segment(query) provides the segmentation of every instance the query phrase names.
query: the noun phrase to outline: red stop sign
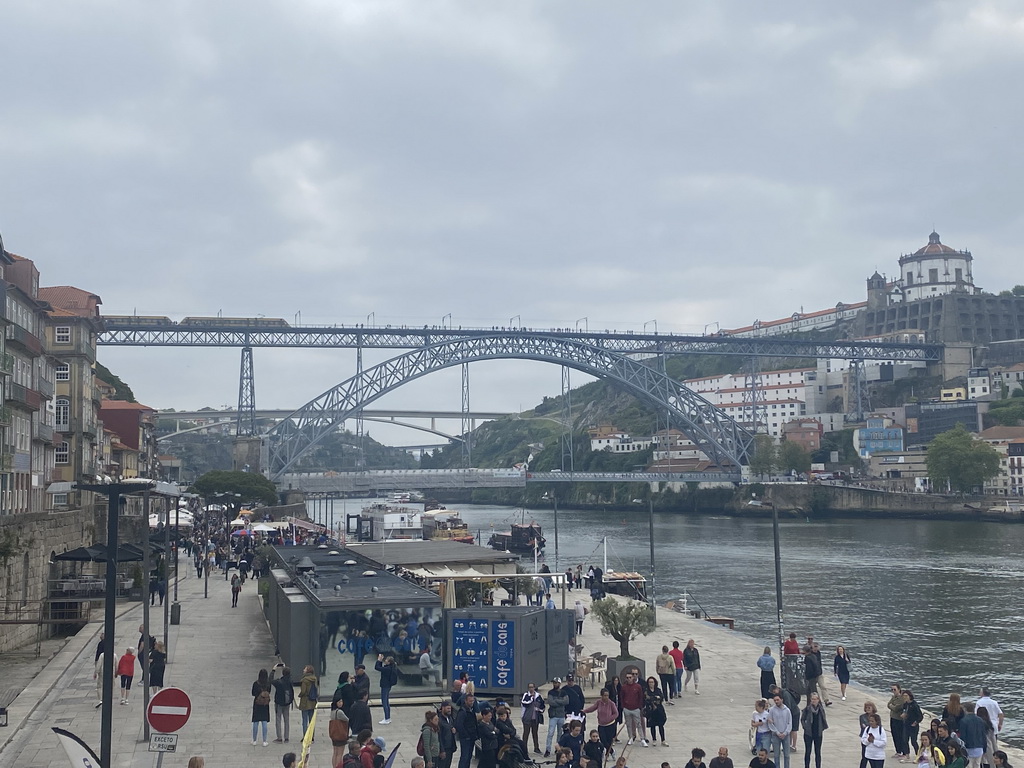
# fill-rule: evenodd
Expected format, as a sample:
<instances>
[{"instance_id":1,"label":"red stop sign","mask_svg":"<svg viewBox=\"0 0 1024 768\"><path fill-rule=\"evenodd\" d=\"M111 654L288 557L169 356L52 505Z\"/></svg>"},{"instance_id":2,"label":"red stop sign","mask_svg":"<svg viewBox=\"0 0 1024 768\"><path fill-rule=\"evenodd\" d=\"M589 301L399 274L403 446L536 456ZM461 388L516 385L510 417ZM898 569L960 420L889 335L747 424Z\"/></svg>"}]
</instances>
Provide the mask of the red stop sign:
<instances>
[{"instance_id":1,"label":"red stop sign","mask_svg":"<svg viewBox=\"0 0 1024 768\"><path fill-rule=\"evenodd\" d=\"M191 713L192 706L189 697L183 690L176 688L164 688L153 696L147 709L147 719L151 727L155 730L162 733L173 733L185 725Z\"/></svg>"}]
</instances>

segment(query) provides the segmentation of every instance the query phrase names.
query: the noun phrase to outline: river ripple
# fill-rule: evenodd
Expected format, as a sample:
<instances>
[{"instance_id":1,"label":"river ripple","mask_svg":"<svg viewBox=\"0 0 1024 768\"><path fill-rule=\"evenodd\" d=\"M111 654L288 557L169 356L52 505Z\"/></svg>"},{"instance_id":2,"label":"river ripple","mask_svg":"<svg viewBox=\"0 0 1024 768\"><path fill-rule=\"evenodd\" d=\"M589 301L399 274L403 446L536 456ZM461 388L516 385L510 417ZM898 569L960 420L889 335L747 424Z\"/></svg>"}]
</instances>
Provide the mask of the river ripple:
<instances>
[{"instance_id":1,"label":"river ripple","mask_svg":"<svg viewBox=\"0 0 1024 768\"><path fill-rule=\"evenodd\" d=\"M1007 716L1002 736L1017 746L1024 745L1024 709L1016 697L1024 688L1024 666L1021 662L1021 591L1024 584L1024 526L992 523L891 520L833 520L813 522L789 519L781 522L781 552L786 631L795 631L801 640L810 632L825 647L826 666L836 643L844 644L852 657L852 680L884 691L893 680L913 689L923 707L939 712L950 691L961 691L965 699L975 699L979 686L987 683ZM773 647L777 645L771 520L656 514L655 521L658 602L689 591L709 613L735 617L737 630ZM647 509L638 508L636 513L559 510L559 565L600 563L602 537L609 540L609 566L649 572ZM474 531L480 530L485 544L492 524L499 530L520 513L506 506L467 506L458 509ZM553 511L533 510L527 515L541 524L548 540L547 563L554 565Z\"/></svg>"}]
</instances>

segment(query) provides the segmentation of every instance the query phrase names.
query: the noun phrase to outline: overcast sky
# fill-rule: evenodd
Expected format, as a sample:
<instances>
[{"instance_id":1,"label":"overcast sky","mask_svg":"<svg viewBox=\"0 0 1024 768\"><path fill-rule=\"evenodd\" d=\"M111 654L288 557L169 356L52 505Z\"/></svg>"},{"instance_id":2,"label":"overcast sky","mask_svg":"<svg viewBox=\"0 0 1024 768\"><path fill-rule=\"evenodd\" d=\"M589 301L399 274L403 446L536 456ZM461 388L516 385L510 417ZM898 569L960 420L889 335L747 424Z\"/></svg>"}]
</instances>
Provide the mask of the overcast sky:
<instances>
[{"instance_id":1,"label":"overcast sky","mask_svg":"<svg viewBox=\"0 0 1024 768\"><path fill-rule=\"evenodd\" d=\"M0 71L0 228L7 250L35 260L45 285L71 284L100 294L107 314L269 316L307 324L359 323L433 325L450 312L455 326L529 325L637 329L656 319L660 330L699 333L715 322L726 328L862 299L870 272L896 273L898 256L924 245L933 225L948 245L973 250L977 284L994 291L1023 282L1020 132L1024 75L1024 6L1019 2L798 2L433 2L426 0L144 3L78 0L0 6L4 61ZM238 352L101 348L100 356L148 405L183 409L237 403ZM262 407L296 407L354 372L350 353L256 350L257 402ZM471 401L478 408L519 410L560 389L558 367L514 362L475 365ZM459 408L458 371L428 377L379 401L377 406Z\"/></svg>"}]
</instances>

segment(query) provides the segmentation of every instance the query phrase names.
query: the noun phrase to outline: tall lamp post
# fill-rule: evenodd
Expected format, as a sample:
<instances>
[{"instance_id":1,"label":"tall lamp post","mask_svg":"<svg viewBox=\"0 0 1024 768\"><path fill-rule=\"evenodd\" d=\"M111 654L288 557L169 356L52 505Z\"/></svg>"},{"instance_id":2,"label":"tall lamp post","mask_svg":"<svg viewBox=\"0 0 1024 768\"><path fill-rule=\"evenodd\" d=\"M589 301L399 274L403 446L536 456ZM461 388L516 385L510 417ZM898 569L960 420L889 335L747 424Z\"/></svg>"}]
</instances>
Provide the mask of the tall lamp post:
<instances>
[{"instance_id":1,"label":"tall lamp post","mask_svg":"<svg viewBox=\"0 0 1024 768\"><path fill-rule=\"evenodd\" d=\"M650 583L650 594L649 599L655 626L657 623L656 588L656 576L654 534L653 496L649 496L648 500L650 569L651 576ZM637 504L642 504L642 499L634 499L633 502Z\"/></svg>"},{"instance_id":2,"label":"tall lamp post","mask_svg":"<svg viewBox=\"0 0 1024 768\"><path fill-rule=\"evenodd\" d=\"M152 489L156 485L154 481L146 479L137 479L103 484L78 483L77 489L106 495L108 500L107 521L107 549L105 578L103 683L101 719L101 747L100 758L101 768L111 768L112 744L112 710L114 665L113 652L115 638L117 555L119 532L119 517L121 500L124 495Z\"/></svg>"},{"instance_id":3,"label":"tall lamp post","mask_svg":"<svg viewBox=\"0 0 1024 768\"><path fill-rule=\"evenodd\" d=\"M771 502L772 509L775 577L777 611L778 635L780 654L783 661L782 669L783 685L785 686L787 673L783 651L784 641L784 623L781 568L779 523L777 506Z\"/></svg>"}]
</instances>

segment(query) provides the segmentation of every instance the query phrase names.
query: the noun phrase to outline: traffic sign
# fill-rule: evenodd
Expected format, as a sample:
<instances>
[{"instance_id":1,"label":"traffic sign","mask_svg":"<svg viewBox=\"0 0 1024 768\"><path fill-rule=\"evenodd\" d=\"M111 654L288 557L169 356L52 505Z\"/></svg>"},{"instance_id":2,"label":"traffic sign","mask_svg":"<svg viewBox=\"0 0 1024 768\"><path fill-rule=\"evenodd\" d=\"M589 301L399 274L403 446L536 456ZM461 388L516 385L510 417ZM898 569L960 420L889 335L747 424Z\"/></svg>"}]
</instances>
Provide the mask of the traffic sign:
<instances>
[{"instance_id":1,"label":"traffic sign","mask_svg":"<svg viewBox=\"0 0 1024 768\"><path fill-rule=\"evenodd\" d=\"M151 735L148 752L175 752L176 750L178 736L175 734L153 733Z\"/></svg>"},{"instance_id":2,"label":"traffic sign","mask_svg":"<svg viewBox=\"0 0 1024 768\"><path fill-rule=\"evenodd\" d=\"M151 727L155 730L162 733L173 733L185 725L189 718L192 708L190 699L185 692L177 688L164 688L153 696L147 709L147 719Z\"/></svg>"}]
</instances>

